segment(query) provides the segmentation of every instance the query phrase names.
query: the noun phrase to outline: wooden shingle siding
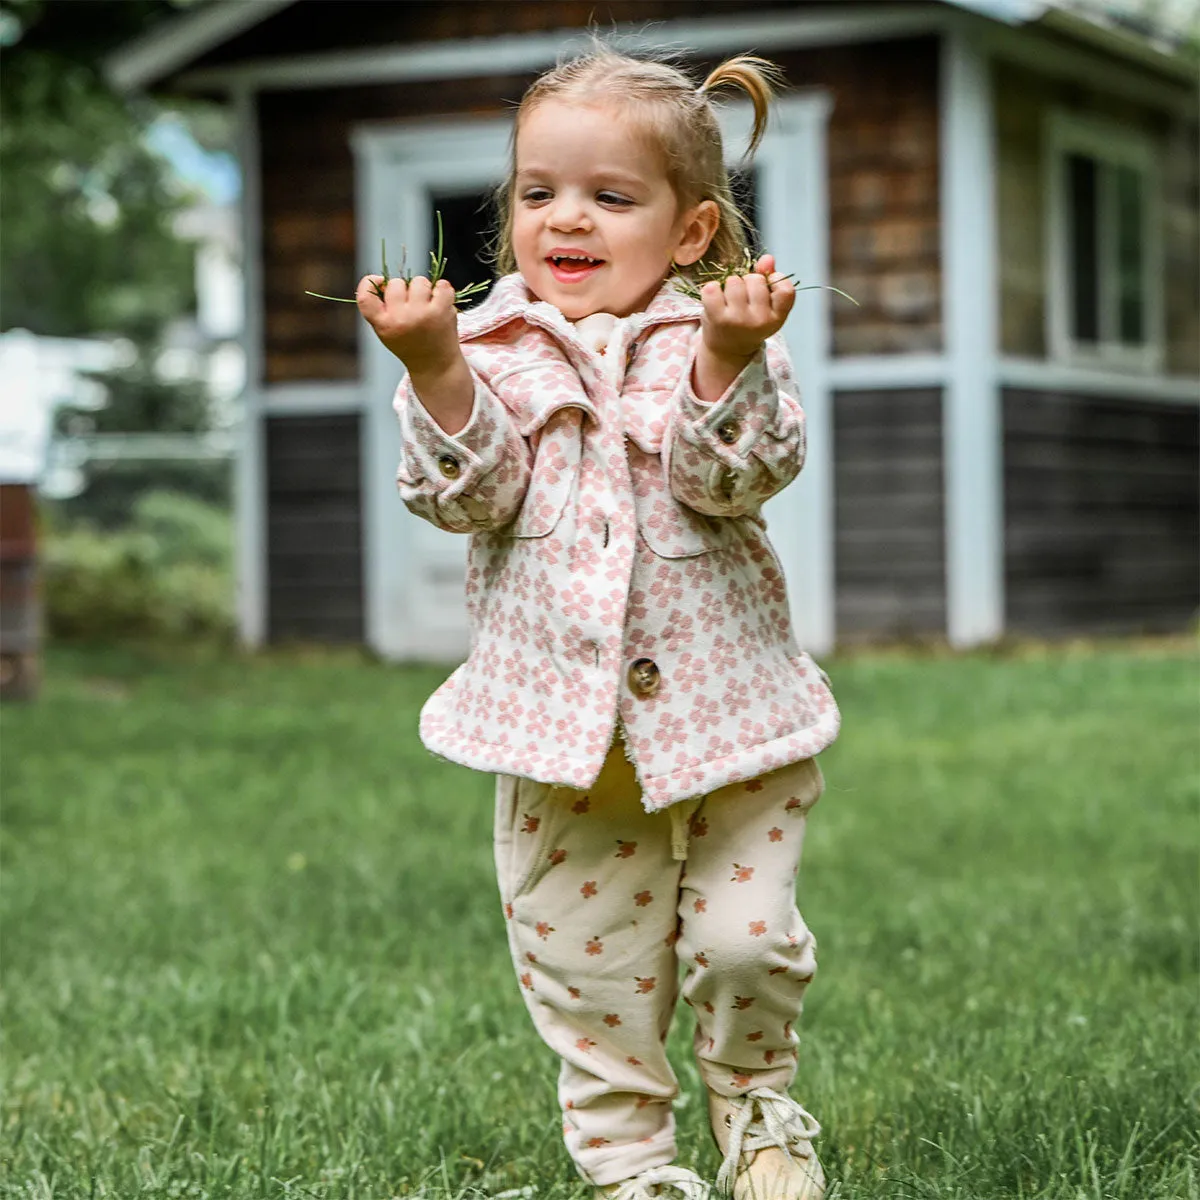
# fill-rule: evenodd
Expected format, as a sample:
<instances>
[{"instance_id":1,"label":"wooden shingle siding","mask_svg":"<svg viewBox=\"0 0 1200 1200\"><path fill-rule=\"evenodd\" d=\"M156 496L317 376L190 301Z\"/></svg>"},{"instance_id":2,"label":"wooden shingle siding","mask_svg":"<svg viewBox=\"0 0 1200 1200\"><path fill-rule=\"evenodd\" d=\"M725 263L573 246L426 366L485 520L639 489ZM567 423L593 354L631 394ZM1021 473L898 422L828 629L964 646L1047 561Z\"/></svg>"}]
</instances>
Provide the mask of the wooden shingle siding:
<instances>
[{"instance_id":1,"label":"wooden shingle siding","mask_svg":"<svg viewBox=\"0 0 1200 1200\"><path fill-rule=\"evenodd\" d=\"M359 419L356 415L310 417L270 417L266 420L268 628L269 640L317 640L325 642L362 642L364 634Z\"/></svg>"},{"instance_id":2,"label":"wooden shingle siding","mask_svg":"<svg viewBox=\"0 0 1200 1200\"><path fill-rule=\"evenodd\" d=\"M1188 625L1200 603L1200 499L1197 482L1200 463L1200 420L1195 409L1172 405L1010 389L1003 393L1005 522L1005 567L1008 628L1014 632L1041 635L1178 630Z\"/></svg>"},{"instance_id":3,"label":"wooden shingle siding","mask_svg":"<svg viewBox=\"0 0 1200 1200\"><path fill-rule=\"evenodd\" d=\"M942 436L942 399L939 389L838 392L834 402L836 624L838 640L843 643L882 637L923 637L943 635L946 627Z\"/></svg>"}]
</instances>

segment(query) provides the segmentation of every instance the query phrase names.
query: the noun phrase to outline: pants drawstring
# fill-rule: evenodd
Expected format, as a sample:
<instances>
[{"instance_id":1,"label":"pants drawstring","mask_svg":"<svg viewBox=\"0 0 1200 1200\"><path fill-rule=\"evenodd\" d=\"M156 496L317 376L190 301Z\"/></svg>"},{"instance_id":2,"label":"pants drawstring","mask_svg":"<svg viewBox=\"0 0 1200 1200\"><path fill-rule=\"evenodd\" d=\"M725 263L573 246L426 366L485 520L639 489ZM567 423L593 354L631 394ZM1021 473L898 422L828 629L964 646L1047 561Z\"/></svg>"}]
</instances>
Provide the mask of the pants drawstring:
<instances>
[{"instance_id":1,"label":"pants drawstring","mask_svg":"<svg viewBox=\"0 0 1200 1200\"><path fill-rule=\"evenodd\" d=\"M690 831L690 821L703 799L701 798L679 802L671 806L668 811L671 819L671 832L672 858L677 861L686 861L688 856L688 846Z\"/></svg>"}]
</instances>

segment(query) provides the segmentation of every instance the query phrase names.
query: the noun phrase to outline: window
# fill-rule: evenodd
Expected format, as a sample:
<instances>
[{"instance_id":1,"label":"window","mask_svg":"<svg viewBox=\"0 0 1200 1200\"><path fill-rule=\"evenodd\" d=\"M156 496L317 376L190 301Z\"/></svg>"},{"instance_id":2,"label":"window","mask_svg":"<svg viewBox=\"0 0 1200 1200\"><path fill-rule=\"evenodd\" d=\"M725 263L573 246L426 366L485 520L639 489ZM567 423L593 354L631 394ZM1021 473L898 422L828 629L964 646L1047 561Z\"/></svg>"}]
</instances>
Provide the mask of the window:
<instances>
[{"instance_id":1,"label":"window","mask_svg":"<svg viewBox=\"0 0 1200 1200\"><path fill-rule=\"evenodd\" d=\"M1159 370L1161 360L1159 232L1153 143L1143 134L1062 113L1054 113L1048 126L1049 222L1048 284L1049 340L1054 359L1079 365L1117 366L1148 371Z\"/></svg>"}]
</instances>

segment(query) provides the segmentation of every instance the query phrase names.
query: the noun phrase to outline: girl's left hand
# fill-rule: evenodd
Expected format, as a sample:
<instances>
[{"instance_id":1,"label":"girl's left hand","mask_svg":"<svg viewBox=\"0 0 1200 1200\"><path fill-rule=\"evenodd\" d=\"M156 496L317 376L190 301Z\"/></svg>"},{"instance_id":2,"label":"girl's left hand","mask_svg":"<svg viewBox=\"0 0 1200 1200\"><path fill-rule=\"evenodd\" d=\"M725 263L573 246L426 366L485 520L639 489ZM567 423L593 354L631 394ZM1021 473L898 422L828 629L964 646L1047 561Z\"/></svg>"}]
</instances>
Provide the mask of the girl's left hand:
<instances>
[{"instance_id":1,"label":"girl's left hand","mask_svg":"<svg viewBox=\"0 0 1200 1200\"><path fill-rule=\"evenodd\" d=\"M723 285L713 280L700 288L704 310L701 321L704 344L713 356L731 362L751 359L764 341L782 327L795 301L795 288L775 267L774 255L764 254L759 258L751 274L730 276Z\"/></svg>"}]
</instances>

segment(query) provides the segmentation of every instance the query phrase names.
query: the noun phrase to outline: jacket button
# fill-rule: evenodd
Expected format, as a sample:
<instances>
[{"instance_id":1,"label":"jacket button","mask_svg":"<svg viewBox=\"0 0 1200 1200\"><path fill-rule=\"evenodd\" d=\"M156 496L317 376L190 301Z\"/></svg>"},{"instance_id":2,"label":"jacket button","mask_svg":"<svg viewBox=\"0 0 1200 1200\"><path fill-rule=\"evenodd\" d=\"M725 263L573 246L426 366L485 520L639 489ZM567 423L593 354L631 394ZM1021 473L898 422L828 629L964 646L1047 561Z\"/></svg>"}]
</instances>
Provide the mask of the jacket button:
<instances>
[{"instance_id":1,"label":"jacket button","mask_svg":"<svg viewBox=\"0 0 1200 1200\"><path fill-rule=\"evenodd\" d=\"M659 669L653 660L642 658L633 662L628 670L628 681L630 689L634 694L645 697L653 696L658 690L661 682L661 675Z\"/></svg>"},{"instance_id":2,"label":"jacket button","mask_svg":"<svg viewBox=\"0 0 1200 1200\"><path fill-rule=\"evenodd\" d=\"M458 477L460 473L460 467L458 462L452 455L443 455L438 458L438 466L441 473L445 478L454 479Z\"/></svg>"},{"instance_id":3,"label":"jacket button","mask_svg":"<svg viewBox=\"0 0 1200 1200\"><path fill-rule=\"evenodd\" d=\"M718 427L716 432L718 437L721 442L727 445L732 445L737 441L741 433L741 427L739 422L733 419L729 419L721 423Z\"/></svg>"}]
</instances>

